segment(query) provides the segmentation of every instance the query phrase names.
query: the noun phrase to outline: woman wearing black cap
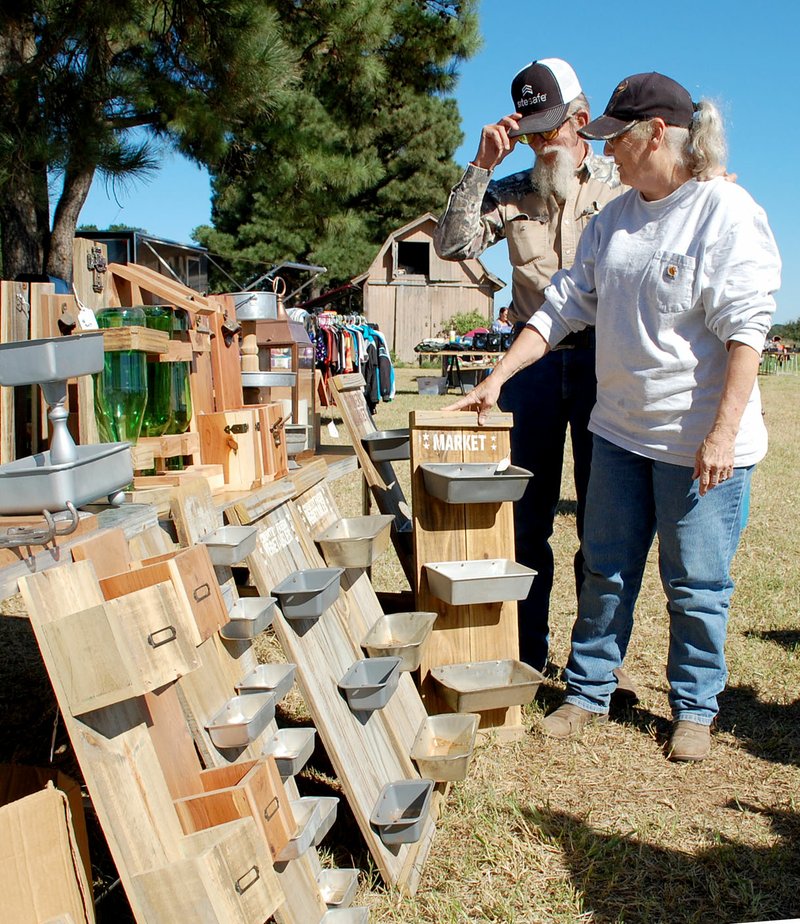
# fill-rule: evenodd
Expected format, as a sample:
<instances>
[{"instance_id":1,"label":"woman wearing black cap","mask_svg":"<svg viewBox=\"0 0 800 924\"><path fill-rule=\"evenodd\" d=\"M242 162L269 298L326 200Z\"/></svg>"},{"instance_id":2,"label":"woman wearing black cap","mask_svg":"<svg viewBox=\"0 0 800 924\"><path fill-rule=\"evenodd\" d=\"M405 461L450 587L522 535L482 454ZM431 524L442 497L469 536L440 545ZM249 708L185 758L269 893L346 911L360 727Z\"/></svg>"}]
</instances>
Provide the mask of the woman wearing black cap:
<instances>
[{"instance_id":1,"label":"woman wearing black cap","mask_svg":"<svg viewBox=\"0 0 800 924\"><path fill-rule=\"evenodd\" d=\"M666 76L654 73L634 75L619 83L603 115L580 131L585 138L604 141L630 191L606 206L582 234L573 269L557 273L545 293L547 300L488 378L451 408L477 407L483 421L507 378L542 355L571 331L596 326L598 394L590 425L594 441L583 544L585 575L566 676L566 702L544 720L545 734L562 739L607 716L609 699L631 635L635 604L652 539L659 536L659 565L670 621L668 665L669 697L674 723L666 755L674 760L703 760L710 750L710 730L727 677L724 650L728 608L733 586L730 572L753 468L766 452L767 441L756 380L760 355L775 307L773 294L779 286L780 258L764 212L742 188L722 178L725 149L721 118L712 103L694 104L687 90Z\"/></svg>"}]
</instances>

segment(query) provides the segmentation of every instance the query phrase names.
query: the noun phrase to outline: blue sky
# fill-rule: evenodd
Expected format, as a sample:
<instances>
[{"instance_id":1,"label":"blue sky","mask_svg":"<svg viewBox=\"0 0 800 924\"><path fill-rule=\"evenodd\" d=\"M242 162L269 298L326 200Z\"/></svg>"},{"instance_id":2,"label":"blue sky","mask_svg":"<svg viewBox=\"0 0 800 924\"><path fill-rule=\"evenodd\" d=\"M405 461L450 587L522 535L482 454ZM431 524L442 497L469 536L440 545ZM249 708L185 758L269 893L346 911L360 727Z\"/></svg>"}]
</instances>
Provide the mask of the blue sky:
<instances>
[{"instance_id":1,"label":"blue sky","mask_svg":"<svg viewBox=\"0 0 800 924\"><path fill-rule=\"evenodd\" d=\"M800 167L799 76L796 44L800 35L800 3L767 1L759 5L735 0L725 3L651 3L622 0L607 4L580 2L569 4L575 15L571 23L562 12L563 4L539 4L529 0L482 0L480 16L484 44L479 54L461 66L457 92L465 139L456 156L461 165L469 161L476 151L482 125L511 112L510 83L515 72L535 57L563 57L575 67L595 114L600 114L618 80L633 73L656 70L679 80L696 98L709 97L721 107L728 128L729 170L738 174L738 181L766 210L783 258L783 285L777 297L776 322L800 319ZM210 221L210 193L207 173L169 153L159 174L150 183L139 182L114 192L96 180L79 220L103 227L118 222L143 227L159 237L188 242L193 228ZM487 268L508 282L511 276L504 243L500 243L483 255ZM519 146L498 169L498 176L527 167L531 153ZM498 304L504 304L510 296L505 289L498 294Z\"/></svg>"}]
</instances>

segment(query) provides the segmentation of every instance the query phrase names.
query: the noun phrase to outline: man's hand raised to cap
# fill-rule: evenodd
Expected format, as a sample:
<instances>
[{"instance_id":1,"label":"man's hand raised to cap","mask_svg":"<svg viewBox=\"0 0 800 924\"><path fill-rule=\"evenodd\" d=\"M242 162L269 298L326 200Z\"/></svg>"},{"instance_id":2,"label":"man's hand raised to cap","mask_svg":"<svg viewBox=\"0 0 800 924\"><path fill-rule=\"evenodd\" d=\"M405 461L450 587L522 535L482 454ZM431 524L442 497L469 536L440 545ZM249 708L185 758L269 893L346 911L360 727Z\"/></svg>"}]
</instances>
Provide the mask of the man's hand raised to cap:
<instances>
[{"instance_id":1,"label":"man's hand raised to cap","mask_svg":"<svg viewBox=\"0 0 800 924\"><path fill-rule=\"evenodd\" d=\"M517 130L519 121L522 117L520 113L514 113L503 118L497 123L483 126L478 152L472 162L474 166L487 170L491 170L501 163L504 159L513 149L517 142L516 138L509 138L509 132Z\"/></svg>"}]
</instances>

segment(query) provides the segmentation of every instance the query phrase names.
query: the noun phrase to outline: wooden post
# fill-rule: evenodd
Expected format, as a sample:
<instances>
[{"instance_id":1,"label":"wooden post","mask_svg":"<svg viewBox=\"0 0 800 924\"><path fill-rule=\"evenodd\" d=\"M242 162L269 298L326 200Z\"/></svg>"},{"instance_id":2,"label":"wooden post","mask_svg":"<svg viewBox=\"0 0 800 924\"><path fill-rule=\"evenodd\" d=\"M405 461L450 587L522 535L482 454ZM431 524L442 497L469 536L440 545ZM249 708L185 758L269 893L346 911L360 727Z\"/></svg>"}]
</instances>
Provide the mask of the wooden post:
<instances>
[{"instance_id":1,"label":"wooden post","mask_svg":"<svg viewBox=\"0 0 800 924\"><path fill-rule=\"evenodd\" d=\"M516 601L455 607L433 596L428 586L424 564L431 562L514 558L513 504L447 504L427 494L420 465L426 462L497 462L509 456L512 414L497 414L484 426L478 426L474 412L458 413L416 411L411 413L411 452L417 608L424 611L436 611L439 615L421 663L420 674L423 696L429 712L449 711L448 707L438 699L428 674L436 666L479 661L519 659ZM481 729L494 728L504 738L515 738L523 734L520 706L481 713Z\"/></svg>"}]
</instances>

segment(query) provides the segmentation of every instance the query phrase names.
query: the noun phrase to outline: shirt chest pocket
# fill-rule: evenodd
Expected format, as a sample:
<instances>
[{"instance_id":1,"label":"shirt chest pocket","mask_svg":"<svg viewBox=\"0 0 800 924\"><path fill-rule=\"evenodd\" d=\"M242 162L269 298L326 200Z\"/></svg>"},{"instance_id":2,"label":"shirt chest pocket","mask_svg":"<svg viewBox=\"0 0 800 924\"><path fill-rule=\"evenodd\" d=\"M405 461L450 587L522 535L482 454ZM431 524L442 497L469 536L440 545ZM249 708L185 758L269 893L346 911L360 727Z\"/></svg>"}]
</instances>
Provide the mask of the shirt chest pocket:
<instances>
[{"instance_id":1,"label":"shirt chest pocket","mask_svg":"<svg viewBox=\"0 0 800 924\"><path fill-rule=\"evenodd\" d=\"M650 267L648 285L652 287L659 312L667 313L677 313L689 310L693 303L696 262L695 258L677 253L665 251L655 251Z\"/></svg>"},{"instance_id":2,"label":"shirt chest pocket","mask_svg":"<svg viewBox=\"0 0 800 924\"><path fill-rule=\"evenodd\" d=\"M522 266L545 256L550 249L549 240L549 228L547 223L524 216L520 216L507 223L507 237L510 261L515 266Z\"/></svg>"}]
</instances>

